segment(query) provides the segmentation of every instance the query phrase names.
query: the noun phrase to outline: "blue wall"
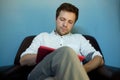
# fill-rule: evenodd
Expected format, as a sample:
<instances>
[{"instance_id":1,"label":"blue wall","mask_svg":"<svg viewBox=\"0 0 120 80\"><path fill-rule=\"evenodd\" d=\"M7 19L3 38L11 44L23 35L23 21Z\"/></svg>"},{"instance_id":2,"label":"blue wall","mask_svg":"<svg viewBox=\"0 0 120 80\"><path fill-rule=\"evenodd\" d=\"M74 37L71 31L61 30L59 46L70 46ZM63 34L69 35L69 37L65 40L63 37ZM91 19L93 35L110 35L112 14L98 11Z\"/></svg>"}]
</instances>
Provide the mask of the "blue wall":
<instances>
[{"instance_id":1,"label":"blue wall","mask_svg":"<svg viewBox=\"0 0 120 80\"><path fill-rule=\"evenodd\" d=\"M120 55L120 0L48 0L50 1L46 0L0 0L0 66L10 65L13 64L16 53L21 42L25 36L31 35L35 35L40 33L41 32L45 31L50 32L54 29L55 25L55 12L57 7L62 3L66 1L76 5L80 10L80 14L79 19L75 26L76 29L75 30L80 33L87 34L94 36L97 40L98 41L101 48L105 57L106 64L109 65L113 66L120 67L120 59L119 61Z\"/></svg>"}]
</instances>

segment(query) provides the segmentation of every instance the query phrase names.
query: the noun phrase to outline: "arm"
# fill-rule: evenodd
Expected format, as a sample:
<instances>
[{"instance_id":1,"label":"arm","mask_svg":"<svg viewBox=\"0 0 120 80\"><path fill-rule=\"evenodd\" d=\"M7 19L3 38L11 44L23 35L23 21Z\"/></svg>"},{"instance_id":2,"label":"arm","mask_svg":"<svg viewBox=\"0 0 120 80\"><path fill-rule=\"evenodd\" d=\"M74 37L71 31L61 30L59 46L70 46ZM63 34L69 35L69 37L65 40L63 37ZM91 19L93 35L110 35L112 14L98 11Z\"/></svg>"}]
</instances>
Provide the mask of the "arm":
<instances>
[{"instance_id":1,"label":"arm","mask_svg":"<svg viewBox=\"0 0 120 80\"><path fill-rule=\"evenodd\" d=\"M24 65L31 66L36 64L36 58L37 54L28 54L24 55L22 58L21 56L20 63L23 67Z\"/></svg>"},{"instance_id":2,"label":"arm","mask_svg":"<svg viewBox=\"0 0 120 80\"><path fill-rule=\"evenodd\" d=\"M88 62L89 63L84 64L84 69L85 67L86 72L89 72L103 65L104 63L104 62L101 56L95 56L95 57Z\"/></svg>"},{"instance_id":3,"label":"arm","mask_svg":"<svg viewBox=\"0 0 120 80\"><path fill-rule=\"evenodd\" d=\"M41 42L42 36L41 35L37 35L33 40L31 44L21 55L20 61L19 61L22 66L26 65L31 66L36 64L36 62L37 52Z\"/></svg>"},{"instance_id":4,"label":"arm","mask_svg":"<svg viewBox=\"0 0 120 80\"><path fill-rule=\"evenodd\" d=\"M81 42L81 51L80 52L82 53L82 55L84 55L88 60L87 60L88 62L86 64L84 64L84 68L85 68L86 72L89 72L103 65L104 63L101 53L99 52L99 48L97 52L96 49L94 47L96 47L97 48L97 43L96 40L94 38L93 39L88 37L88 40L85 37L81 38L82 39L82 42ZM94 44L92 45L92 44ZM91 43L90 42L91 42ZM93 52L94 52L94 53ZM93 54L92 53L93 53ZM88 57L87 57L88 56Z\"/></svg>"}]
</instances>

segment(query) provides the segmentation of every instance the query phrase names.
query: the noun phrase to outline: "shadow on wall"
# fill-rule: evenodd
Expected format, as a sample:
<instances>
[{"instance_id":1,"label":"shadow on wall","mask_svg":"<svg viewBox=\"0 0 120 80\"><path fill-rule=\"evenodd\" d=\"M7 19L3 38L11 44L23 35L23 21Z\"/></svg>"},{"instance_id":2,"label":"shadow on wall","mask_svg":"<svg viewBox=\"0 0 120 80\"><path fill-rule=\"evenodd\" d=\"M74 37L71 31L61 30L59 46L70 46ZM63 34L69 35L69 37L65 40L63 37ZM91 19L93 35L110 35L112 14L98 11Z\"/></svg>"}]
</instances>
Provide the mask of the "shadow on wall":
<instances>
[{"instance_id":1,"label":"shadow on wall","mask_svg":"<svg viewBox=\"0 0 120 80\"><path fill-rule=\"evenodd\" d=\"M74 26L71 32L74 34L75 33L86 34L86 30L85 30L80 26Z\"/></svg>"}]
</instances>

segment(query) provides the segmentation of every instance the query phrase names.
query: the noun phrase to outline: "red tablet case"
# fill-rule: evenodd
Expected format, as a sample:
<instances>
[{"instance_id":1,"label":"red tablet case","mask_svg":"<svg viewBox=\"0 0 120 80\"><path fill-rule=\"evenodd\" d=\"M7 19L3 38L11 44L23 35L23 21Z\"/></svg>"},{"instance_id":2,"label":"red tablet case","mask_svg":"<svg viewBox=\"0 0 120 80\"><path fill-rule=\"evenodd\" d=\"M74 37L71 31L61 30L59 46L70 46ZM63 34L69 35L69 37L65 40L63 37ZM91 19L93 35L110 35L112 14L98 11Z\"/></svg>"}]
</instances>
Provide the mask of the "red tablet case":
<instances>
[{"instance_id":1,"label":"red tablet case","mask_svg":"<svg viewBox=\"0 0 120 80\"><path fill-rule=\"evenodd\" d=\"M55 50L56 49L44 46L40 46L38 49L37 57L36 62L37 63L39 63L45 56L49 54ZM79 60L82 61L83 61L85 57L80 55L78 55Z\"/></svg>"}]
</instances>

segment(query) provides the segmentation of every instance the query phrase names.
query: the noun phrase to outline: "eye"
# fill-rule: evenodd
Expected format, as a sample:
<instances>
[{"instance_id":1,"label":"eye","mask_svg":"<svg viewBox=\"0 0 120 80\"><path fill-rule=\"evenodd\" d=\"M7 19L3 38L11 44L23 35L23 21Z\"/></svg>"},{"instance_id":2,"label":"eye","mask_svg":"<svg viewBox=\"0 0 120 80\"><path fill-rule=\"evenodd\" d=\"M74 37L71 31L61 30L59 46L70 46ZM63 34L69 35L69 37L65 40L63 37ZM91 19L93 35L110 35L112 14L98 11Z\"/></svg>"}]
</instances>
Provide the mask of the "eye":
<instances>
[{"instance_id":1,"label":"eye","mask_svg":"<svg viewBox=\"0 0 120 80\"><path fill-rule=\"evenodd\" d=\"M60 19L61 21L65 21L65 18L61 17Z\"/></svg>"},{"instance_id":2,"label":"eye","mask_svg":"<svg viewBox=\"0 0 120 80\"><path fill-rule=\"evenodd\" d=\"M73 24L73 21L69 20L69 22L68 20L69 24Z\"/></svg>"}]
</instances>

